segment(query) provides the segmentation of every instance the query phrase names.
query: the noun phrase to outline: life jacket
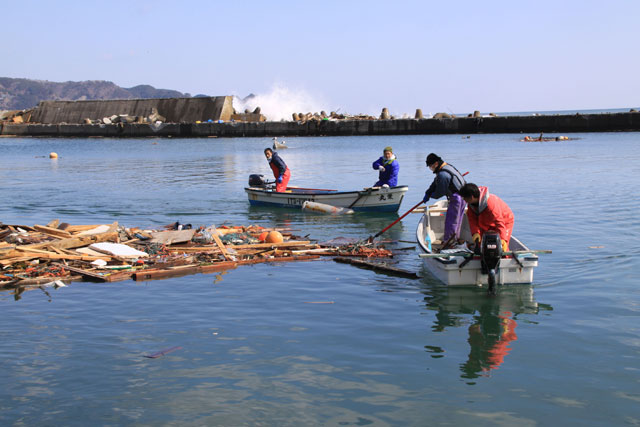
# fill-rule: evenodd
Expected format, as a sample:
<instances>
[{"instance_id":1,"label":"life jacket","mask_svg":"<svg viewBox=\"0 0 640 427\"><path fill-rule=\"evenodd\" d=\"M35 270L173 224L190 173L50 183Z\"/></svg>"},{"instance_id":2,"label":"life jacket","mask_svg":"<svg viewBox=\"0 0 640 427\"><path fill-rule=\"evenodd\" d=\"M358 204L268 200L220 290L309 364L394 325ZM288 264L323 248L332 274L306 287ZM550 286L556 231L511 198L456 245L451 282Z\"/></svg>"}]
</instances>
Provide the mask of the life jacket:
<instances>
[{"instance_id":1,"label":"life jacket","mask_svg":"<svg viewBox=\"0 0 640 427\"><path fill-rule=\"evenodd\" d=\"M385 159L383 163L383 166L386 166L391 164L398 159L394 155L391 159L387 160Z\"/></svg>"},{"instance_id":2,"label":"life jacket","mask_svg":"<svg viewBox=\"0 0 640 427\"><path fill-rule=\"evenodd\" d=\"M444 163L438 171L438 172L445 172L451 175L451 179L449 183L449 190L452 194L457 193L460 189L466 182L464 178L457 169L448 163Z\"/></svg>"}]
</instances>

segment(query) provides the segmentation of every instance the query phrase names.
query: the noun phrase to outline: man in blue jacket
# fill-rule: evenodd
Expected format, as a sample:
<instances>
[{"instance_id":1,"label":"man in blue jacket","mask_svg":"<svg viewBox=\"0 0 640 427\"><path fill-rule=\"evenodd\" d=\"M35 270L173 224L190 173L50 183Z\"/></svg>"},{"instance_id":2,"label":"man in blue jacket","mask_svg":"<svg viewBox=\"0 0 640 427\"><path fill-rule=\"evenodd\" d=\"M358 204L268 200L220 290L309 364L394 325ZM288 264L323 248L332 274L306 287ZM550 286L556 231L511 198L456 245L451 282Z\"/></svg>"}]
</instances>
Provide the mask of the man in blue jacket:
<instances>
[{"instance_id":1,"label":"man in blue jacket","mask_svg":"<svg viewBox=\"0 0 640 427\"><path fill-rule=\"evenodd\" d=\"M395 155L393 154L392 147L388 146L383 149L383 156L374 162L372 166L374 170L379 170L379 176L378 180L374 185L374 187L380 187L386 184L390 187L395 187L397 184L399 168L399 164Z\"/></svg>"},{"instance_id":2,"label":"man in blue jacket","mask_svg":"<svg viewBox=\"0 0 640 427\"><path fill-rule=\"evenodd\" d=\"M437 154L431 153L426 158L427 166L436 176L432 183L425 193L423 200L424 204L431 198L436 199L446 196L448 200L448 206L445 219L445 225L443 242L447 242L454 236L459 239L460 232L465 210L466 204L465 200L457 193L466 182L462 174L453 166L444 162Z\"/></svg>"}]
</instances>

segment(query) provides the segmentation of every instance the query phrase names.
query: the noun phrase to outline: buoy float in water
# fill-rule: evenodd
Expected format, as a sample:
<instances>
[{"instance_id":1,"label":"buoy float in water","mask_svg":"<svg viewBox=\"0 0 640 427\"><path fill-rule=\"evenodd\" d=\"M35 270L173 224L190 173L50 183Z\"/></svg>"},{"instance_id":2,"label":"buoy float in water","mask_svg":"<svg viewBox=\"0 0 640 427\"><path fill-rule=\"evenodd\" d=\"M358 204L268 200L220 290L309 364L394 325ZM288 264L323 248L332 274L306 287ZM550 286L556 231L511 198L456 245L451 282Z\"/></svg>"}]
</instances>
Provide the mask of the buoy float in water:
<instances>
[{"instance_id":1,"label":"buoy float in water","mask_svg":"<svg viewBox=\"0 0 640 427\"><path fill-rule=\"evenodd\" d=\"M54 152L51 152L49 155L50 158L53 159L58 158L58 154Z\"/></svg>"},{"instance_id":2,"label":"buoy float in water","mask_svg":"<svg viewBox=\"0 0 640 427\"><path fill-rule=\"evenodd\" d=\"M302 206L302 211L311 211L320 213L333 214L352 214L355 212L352 210L347 208L339 207L334 206L317 202L305 201Z\"/></svg>"},{"instance_id":3,"label":"buoy float in water","mask_svg":"<svg viewBox=\"0 0 640 427\"><path fill-rule=\"evenodd\" d=\"M266 243L282 243L284 239L281 233L277 231L273 231L269 232L265 240Z\"/></svg>"}]
</instances>

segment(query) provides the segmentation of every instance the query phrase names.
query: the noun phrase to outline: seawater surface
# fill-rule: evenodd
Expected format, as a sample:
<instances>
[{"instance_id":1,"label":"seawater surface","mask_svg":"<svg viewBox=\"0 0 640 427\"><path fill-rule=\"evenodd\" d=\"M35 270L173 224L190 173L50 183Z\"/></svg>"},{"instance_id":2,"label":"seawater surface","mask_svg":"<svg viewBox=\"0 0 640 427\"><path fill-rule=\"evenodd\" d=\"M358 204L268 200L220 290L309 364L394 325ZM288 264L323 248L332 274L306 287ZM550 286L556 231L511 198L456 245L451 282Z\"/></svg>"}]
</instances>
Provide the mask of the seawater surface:
<instances>
[{"instance_id":1,"label":"seawater surface","mask_svg":"<svg viewBox=\"0 0 640 427\"><path fill-rule=\"evenodd\" d=\"M552 249L553 255L541 255L533 285L503 287L494 299L475 287L446 288L428 275L413 249L398 252L397 267L419 272L420 280L393 277L326 260L240 267L227 273L189 276L158 281L105 283L76 282L65 288L0 292L0 367L0 424L7 425L515 425L640 425L640 293L637 277L640 253L640 160L640 133L571 134L571 141L520 143L521 135L348 137L336 138L285 138L290 147L280 153L292 171L292 185L349 190L372 185L377 177L370 164L391 144L400 162L400 183L411 186L399 215L419 201L433 176L423 162L428 153L435 152L467 174L468 181L487 186L510 205L516 217L514 234L533 249ZM292 228L297 235L322 240L338 237L367 238L398 218L397 214L328 216L283 209L250 208L243 189L251 173L271 174L261 151L272 143L268 138L224 139L92 139L0 138L0 221L9 224L45 224L54 219L74 224L119 223L126 226L158 227L177 221L194 225L251 224ZM410 214L384 235L395 249L411 247L420 214ZM155 360L143 356L172 347L182 347ZM58 160L48 159L49 152L58 152Z\"/></svg>"}]
</instances>

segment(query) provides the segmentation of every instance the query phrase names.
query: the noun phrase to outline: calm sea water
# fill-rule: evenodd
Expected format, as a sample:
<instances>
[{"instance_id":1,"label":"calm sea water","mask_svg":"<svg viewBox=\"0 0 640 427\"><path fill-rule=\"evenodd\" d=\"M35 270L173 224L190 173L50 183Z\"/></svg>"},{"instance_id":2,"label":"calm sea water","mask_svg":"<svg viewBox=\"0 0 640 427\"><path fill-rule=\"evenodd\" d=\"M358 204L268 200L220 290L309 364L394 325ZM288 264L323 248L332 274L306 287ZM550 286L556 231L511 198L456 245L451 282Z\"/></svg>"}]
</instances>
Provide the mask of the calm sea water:
<instances>
[{"instance_id":1,"label":"calm sea water","mask_svg":"<svg viewBox=\"0 0 640 427\"><path fill-rule=\"evenodd\" d=\"M516 216L515 235L533 249L552 249L553 255L541 255L533 285L502 287L497 298L488 298L480 288L445 288L423 270L415 250L400 251L398 267L420 272L421 280L396 278L329 261L247 266L222 274L198 275L150 282L74 283L65 288L0 293L0 425L569 425L640 425L640 288L636 275L640 268L639 133L572 134L576 141L520 143L522 135L422 136L315 138L290 138L282 156L292 169L292 185L345 189L361 188L375 183L376 175L370 165L389 144L400 158L400 183L411 186L400 213L417 203L433 176L423 164L427 154L434 151L465 173L469 181L488 186L511 206ZM250 173L270 174L262 153L270 139L1 139L0 144L0 222L19 224L44 224L56 218L72 224L119 223L128 226L156 227L176 221L197 225L252 224L293 228L296 234L322 240L341 236L365 238L384 228L399 215L332 217L291 210L250 208L243 190ZM419 214L410 214L385 235L391 239L412 241ZM183 348L153 360L142 356L177 345ZM412 247L411 243L397 242L395 248ZM59 154L57 161L47 158L52 150Z\"/></svg>"}]
</instances>

